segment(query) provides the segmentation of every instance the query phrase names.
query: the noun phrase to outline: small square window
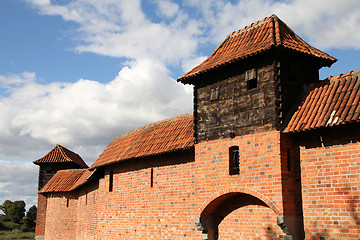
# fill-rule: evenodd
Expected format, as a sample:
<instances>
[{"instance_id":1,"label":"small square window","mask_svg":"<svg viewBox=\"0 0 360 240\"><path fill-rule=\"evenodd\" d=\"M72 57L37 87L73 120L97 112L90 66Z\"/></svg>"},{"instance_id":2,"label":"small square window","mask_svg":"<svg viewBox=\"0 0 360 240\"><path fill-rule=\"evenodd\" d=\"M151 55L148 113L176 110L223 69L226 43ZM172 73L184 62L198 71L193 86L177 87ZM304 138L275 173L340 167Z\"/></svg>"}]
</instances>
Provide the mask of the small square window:
<instances>
[{"instance_id":1,"label":"small square window","mask_svg":"<svg viewBox=\"0 0 360 240\"><path fill-rule=\"evenodd\" d=\"M247 90L249 90L257 88L257 74L256 69L252 69L245 72L245 80L247 84Z\"/></svg>"},{"instance_id":2,"label":"small square window","mask_svg":"<svg viewBox=\"0 0 360 240\"><path fill-rule=\"evenodd\" d=\"M257 88L257 79L255 78L256 79L252 79L248 81L247 82L247 90L249 90Z\"/></svg>"}]
</instances>

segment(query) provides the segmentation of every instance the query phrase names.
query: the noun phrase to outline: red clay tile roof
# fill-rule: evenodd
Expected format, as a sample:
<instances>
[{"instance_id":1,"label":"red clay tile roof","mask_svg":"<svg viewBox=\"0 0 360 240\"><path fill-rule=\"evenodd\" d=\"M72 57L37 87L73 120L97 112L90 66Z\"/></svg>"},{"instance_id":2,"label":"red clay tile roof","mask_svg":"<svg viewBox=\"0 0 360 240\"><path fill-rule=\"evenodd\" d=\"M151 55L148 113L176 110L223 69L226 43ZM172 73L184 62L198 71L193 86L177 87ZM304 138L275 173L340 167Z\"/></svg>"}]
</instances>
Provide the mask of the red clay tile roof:
<instances>
[{"instance_id":1,"label":"red clay tile roof","mask_svg":"<svg viewBox=\"0 0 360 240\"><path fill-rule=\"evenodd\" d=\"M66 170L61 170L56 173L50 180L39 192L40 193L61 192L67 192L72 191L84 184L86 183L87 179L93 172L86 169L70 169Z\"/></svg>"},{"instance_id":2,"label":"red clay tile roof","mask_svg":"<svg viewBox=\"0 0 360 240\"><path fill-rule=\"evenodd\" d=\"M75 153L60 145L56 145L56 147L54 148L47 154L43 157L33 162L33 163L38 165L44 163L60 163L71 162L85 168L89 168L88 167L87 165L79 155Z\"/></svg>"},{"instance_id":3,"label":"red clay tile roof","mask_svg":"<svg viewBox=\"0 0 360 240\"><path fill-rule=\"evenodd\" d=\"M311 46L303 40L296 34L283 22L275 15L273 15L250 25L227 36L224 42L222 42L210 56L198 66L189 71L182 77L177 80L184 83L190 83L189 79L207 71L244 59L248 57L270 49L274 47L282 47L291 50L314 56L327 62L325 65L329 66L337 60L337 59Z\"/></svg>"},{"instance_id":4,"label":"red clay tile roof","mask_svg":"<svg viewBox=\"0 0 360 240\"><path fill-rule=\"evenodd\" d=\"M301 104L292 117L284 132L294 132L308 130L323 127L333 126L353 122L360 122L360 78L360 70L328 78L311 87L306 91Z\"/></svg>"},{"instance_id":5,"label":"red clay tile roof","mask_svg":"<svg viewBox=\"0 0 360 240\"><path fill-rule=\"evenodd\" d=\"M154 155L180 150L188 149L194 146L193 137L193 119L192 114L188 114L150 124L122 135L114 139L90 168L91 169L130 159Z\"/></svg>"}]
</instances>

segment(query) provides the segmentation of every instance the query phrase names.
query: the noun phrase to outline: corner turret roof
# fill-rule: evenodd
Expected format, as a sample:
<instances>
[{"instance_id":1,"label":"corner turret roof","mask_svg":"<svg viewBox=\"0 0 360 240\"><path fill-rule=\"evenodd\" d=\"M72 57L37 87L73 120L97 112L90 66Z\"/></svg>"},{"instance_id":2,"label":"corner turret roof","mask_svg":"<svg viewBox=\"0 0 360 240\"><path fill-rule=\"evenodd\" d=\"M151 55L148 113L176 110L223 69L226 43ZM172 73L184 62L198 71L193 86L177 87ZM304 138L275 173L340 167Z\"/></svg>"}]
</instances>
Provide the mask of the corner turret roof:
<instances>
[{"instance_id":1,"label":"corner turret roof","mask_svg":"<svg viewBox=\"0 0 360 240\"><path fill-rule=\"evenodd\" d=\"M44 163L73 163L79 166L84 168L88 168L88 166L87 165L79 155L75 153L60 145L56 145L52 150L43 157L33 162L34 164L39 165L43 164Z\"/></svg>"}]
</instances>

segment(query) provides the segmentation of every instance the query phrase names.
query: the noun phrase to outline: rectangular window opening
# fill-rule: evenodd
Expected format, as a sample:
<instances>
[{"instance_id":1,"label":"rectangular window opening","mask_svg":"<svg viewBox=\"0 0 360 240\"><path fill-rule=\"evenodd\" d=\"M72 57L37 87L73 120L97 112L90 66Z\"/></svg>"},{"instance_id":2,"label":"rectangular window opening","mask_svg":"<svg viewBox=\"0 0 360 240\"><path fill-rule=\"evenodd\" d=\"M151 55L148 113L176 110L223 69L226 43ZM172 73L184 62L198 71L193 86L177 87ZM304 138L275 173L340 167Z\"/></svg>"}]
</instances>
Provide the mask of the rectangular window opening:
<instances>
[{"instance_id":1,"label":"rectangular window opening","mask_svg":"<svg viewBox=\"0 0 360 240\"><path fill-rule=\"evenodd\" d=\"M234 175L239 174L239 147L237 146L233 146L229 148L229 173L230 175Z\"/></svg>"},{"instance_id":2,"label":"rectangular window opening","mask_svg":"<svg viewBox=\"0 0 360 240\"><path fill-rule=\"evenodd\" d=\"M249 90L257 88L257 78L253 78L255 79L248 80L247 83L247 90Z\"/></svg>"},{"instance_id":3,"label":"rectangular window opening","mask_svg":"<svg viewBox=\"0 0 360 240\"><path fill-rule=\"evenodd\" d=\"M112 192L113 190L113 171L110 171L109 178L109 192Z\"/></svg>"},{"instance_id":4,"label":"rectangular window opening","mask_svg":"<svg viewBox=\"0 0 360 240\"><path fill-rule=\"evenodd\" d=\"M154 176L154 172L152 168L151 170L150 179L151 177L150 181L150 185L152 189L153 188L154 178L153 180Z\"/></svg>"},{"instance_id":5,"label":"rectangular window opening","mask_svg":"<svg viewBox=\"0 0 360 240\"><path fill-rule=\"evenodd\" d=\"M69 205L69 198L67 198L66 206L68 209Z\"/></svg>"}]
</instances>

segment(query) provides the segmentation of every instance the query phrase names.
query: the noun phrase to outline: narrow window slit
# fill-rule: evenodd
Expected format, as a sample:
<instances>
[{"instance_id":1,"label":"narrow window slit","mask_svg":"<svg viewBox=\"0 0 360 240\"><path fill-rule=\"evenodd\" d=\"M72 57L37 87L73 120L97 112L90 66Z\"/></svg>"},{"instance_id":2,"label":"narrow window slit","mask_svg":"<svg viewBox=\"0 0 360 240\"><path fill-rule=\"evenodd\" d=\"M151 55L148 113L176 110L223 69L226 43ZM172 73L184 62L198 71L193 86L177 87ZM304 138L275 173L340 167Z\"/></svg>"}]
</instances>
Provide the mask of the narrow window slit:
<instances>
[{"instance_id":1,"label":"narrow window slit","mask_svg":"<svg viewBox=\"0 0 360 240\"><path fill-rule=\"evenodd\" d=\"M113 190L113 171L110 171L109 178L109 192L112 192Z\"/></svg>"},{"instance_id":2,"label":"narrow window slit","mask_svg":"<svg viewBox=\"0 0 360 240\"><path fill-rule=\"evenodd\" d=\"M237 146L233 146L229 148L229 173L230 175L234 175L239 174L239 147Z\"/></svg>"},{"instance_id":3,"label":"narrow window slit","mask_svg":"<svg viewBox=\"0 0 360 240\"><path fill-rule=\"evenodd\" d=\"M151 179L150 178L150 183L151 189L153 187L154 179L153 181L154 176L154 172L152 167L151 169L150 177Z\"/></svg>"}]
</instances>

